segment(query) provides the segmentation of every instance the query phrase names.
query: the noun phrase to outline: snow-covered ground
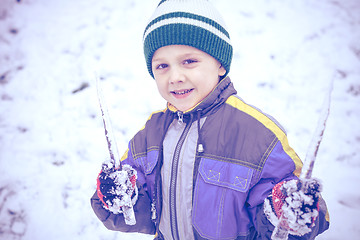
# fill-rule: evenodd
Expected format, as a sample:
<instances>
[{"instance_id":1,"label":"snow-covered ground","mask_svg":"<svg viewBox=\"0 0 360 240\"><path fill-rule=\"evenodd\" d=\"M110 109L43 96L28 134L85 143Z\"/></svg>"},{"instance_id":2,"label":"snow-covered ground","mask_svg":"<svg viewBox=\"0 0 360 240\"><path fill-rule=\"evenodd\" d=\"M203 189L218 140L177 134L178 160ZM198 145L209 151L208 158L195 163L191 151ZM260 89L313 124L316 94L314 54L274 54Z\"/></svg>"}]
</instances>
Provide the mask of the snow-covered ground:
<instances>
[{"instance_id":1,"label":"snow-covered ground","mask_svg":"<svg viewBox=\"0 0 360 240\"><path fill-rule=\"evenodd\" d=\"M142 51L142 34L146 23L159 0L76 0L0 0L0 239L12 240L113 239L153 239L149 236L112 232L104 228L92 211L89 200L95 188L96 178L102 162L108 155L96 94L94 70L101 76L120 151L126 150L127 142L143 124L151 112L163 108L165 104L158 93L154 82L147 73ZM331 219L330 229L316 239L336 240L341 239L359 239L360 190L357 186L360 182L360 0L299 0L295 1L273 0L213 0L228 24L235 52L230 74L241 98L275 117L287 130L290 142L301 158L305 158L307 149L316 126L330 81L334 79L330 116L313 175L324 182L323 196L327 202Z\"/></svg>"}]
</instances>

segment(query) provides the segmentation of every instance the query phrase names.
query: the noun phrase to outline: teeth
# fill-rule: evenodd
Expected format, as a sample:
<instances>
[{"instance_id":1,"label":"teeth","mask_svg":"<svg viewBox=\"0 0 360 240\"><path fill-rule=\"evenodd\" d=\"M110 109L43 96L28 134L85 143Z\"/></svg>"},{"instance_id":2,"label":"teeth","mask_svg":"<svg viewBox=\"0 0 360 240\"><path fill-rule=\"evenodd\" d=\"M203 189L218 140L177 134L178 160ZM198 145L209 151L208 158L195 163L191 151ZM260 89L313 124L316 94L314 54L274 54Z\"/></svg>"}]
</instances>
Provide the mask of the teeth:
<instances>
[{"instance_id":1,"label":"teeth","mask_svg":"<svg viewBox=\"0 0 360 240\"><path fill-rule=\"evenodd\" d=\"M178 95L182 95L190 92L192 90L183 90L185 91L178 92L174 91L173 93Z\"/></svg>"}]
</instances>

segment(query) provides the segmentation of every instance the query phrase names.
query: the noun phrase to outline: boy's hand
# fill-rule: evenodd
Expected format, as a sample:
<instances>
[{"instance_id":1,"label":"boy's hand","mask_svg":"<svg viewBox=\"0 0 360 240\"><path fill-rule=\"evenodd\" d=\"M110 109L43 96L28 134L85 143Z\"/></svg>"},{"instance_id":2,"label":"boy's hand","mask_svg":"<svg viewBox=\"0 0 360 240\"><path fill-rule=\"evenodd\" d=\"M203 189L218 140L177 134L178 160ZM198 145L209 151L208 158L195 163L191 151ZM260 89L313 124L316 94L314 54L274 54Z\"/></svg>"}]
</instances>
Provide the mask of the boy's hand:
<instances>
[{"instance_id":1,"label":"boy's hand","mask_svg":"<svg viewBox=\"0 0 360 240\"><path fill-rule=\"evenodd\" d=\"M279 183L273 188L271 196L265 200L265 212L269 220L274 226L278 226L281 220L282 228L288 229L289 233L293 235L302 236L310 232L315 223L315 221L319 213L318 201L320 196L321 186L318 180L314 179L309 179L307 180L293 180Z\"/></svg>"},{"instance_id":2,"label":"boy's hand","mask_svg":"<svg viewBox=\"0 0 360 240\"><path fill-rule=\"evenodd\" d=\"M104 163L102 166L102 170L98 176L97 183L97 192L98 196L104 205L104 208L108 209L112 213L116 214L125 212L135 204L137 199L137 189L136 185L137 173L131 166L126 164L122 166L122 170L116 169L112 163Z\"/></svg>"}]
</instances>

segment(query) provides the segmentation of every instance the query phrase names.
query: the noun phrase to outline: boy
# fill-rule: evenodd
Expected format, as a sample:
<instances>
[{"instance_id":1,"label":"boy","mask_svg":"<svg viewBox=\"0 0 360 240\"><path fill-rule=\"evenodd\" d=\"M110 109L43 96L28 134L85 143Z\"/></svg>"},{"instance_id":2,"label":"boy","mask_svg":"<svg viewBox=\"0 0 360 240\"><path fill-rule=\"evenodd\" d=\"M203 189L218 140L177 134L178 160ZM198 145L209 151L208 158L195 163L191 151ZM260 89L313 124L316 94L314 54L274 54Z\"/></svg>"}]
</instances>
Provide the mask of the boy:
<instances>
[{"instance_id":1,"label":"boy","mask_svg":"<svg viewBox=\"0 0 360 240\"><path fill-rule=\"evenodd\" d=\"M226 27L220 15L207 0L161 0L144 32L144 52L149 73L155 80L161 95L168 102L167 109L152 114L143 129L138 132L130 142L128 150L122 158L122 162L129 171L129 178L126 182L119 182L113 174L119 171L113 167L103 169L98 178L98 188L91 201L95 213L108 229L126 232L137 232L155 234L156 239L270 239L280 219L290 239L311 239L327 229L329 225L326 214L326 207L319 194L319 186L316 181L312 181L303 188L298 178L302 165L301 161L288 144L286 134L272 119L245 103L238 97L228 75L232 57L232 48ZM136 225L127 225L116 202L130 197L135 201L133 191L138 188L137 200L134 206ZM128 194L117 194L117 188L127 184Z\"/></svg>"}]
</instances>

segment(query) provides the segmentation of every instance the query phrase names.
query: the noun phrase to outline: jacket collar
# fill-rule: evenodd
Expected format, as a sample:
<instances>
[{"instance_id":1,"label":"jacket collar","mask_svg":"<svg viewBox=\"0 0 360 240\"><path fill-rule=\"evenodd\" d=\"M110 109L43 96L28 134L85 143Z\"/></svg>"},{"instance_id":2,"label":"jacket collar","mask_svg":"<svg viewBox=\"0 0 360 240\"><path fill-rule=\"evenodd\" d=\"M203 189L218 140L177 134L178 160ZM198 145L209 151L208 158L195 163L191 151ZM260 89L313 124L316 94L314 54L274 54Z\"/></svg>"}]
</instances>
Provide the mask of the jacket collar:
<instances>
[{"instance_id":1,"label":"jacket collar","mask_svg":"<svg viewBox=\"0 0 360 240\"><path fill-rule=\"evenodd\" d=\"M194 107L184 112L183 111L184 117L188 117L192 114L197 114L200 110L201 114L201 118L208 115L215 111L217 111L218 107L224 103L227 99L228 97L237 93L231 81L230 77L225 77L227 78L222 79L210 94ZM167 107L169 111L174 112L172 113L177 113L178 111L174 106L168 103Z\"/></svg>"}]
</instances>

